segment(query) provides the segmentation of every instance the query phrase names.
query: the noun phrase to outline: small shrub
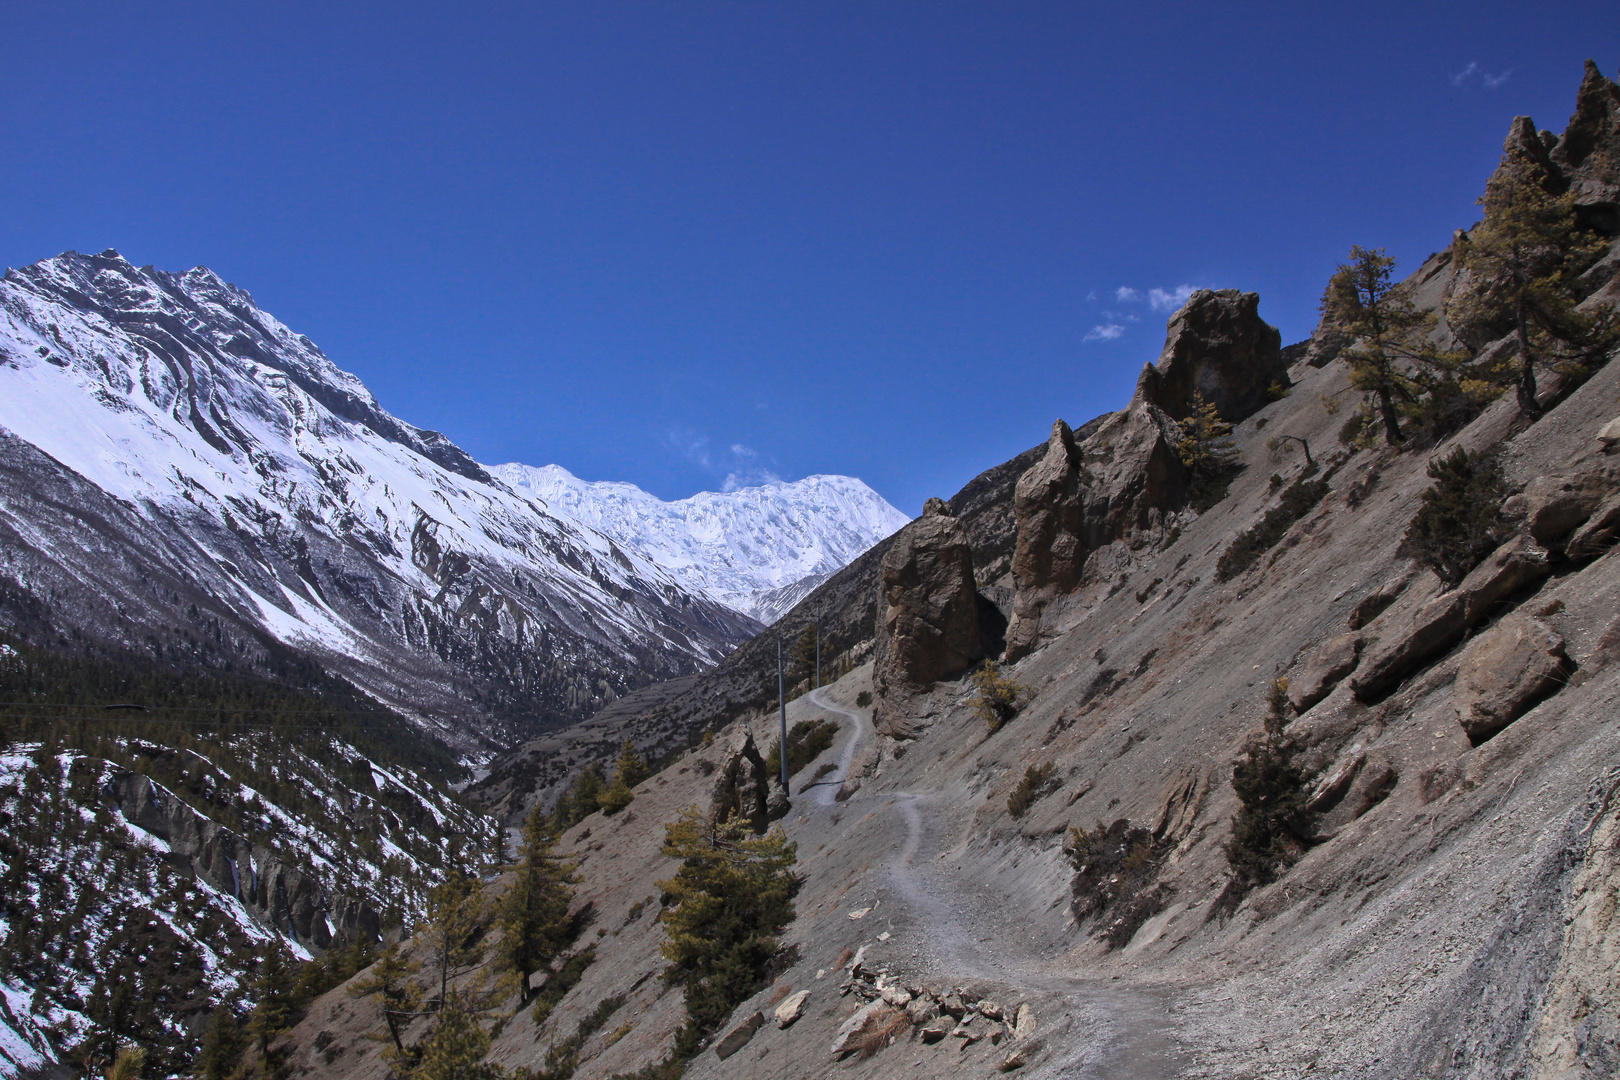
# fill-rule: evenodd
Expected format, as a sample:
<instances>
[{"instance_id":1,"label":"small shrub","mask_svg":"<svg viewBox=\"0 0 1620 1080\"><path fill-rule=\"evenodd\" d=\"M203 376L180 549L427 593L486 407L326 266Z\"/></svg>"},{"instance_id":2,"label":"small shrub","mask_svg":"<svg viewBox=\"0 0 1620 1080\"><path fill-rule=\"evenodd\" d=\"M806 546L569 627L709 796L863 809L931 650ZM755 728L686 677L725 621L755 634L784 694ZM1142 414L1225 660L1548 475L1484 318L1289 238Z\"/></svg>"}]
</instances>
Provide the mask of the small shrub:
<instances>
[{"instance_id":1,"label":"small shrub","mask_svg":"<svg viewBox=\"0 0 1620 1080\"><path fill-rule=\"evenodd\" d=\"M1234 766L1232 784L1241 806L1234 818L1232 835L1224 850L1232 874L1211 914L1229 914L1252 888L1271 883L1302 854L1315 817L1306 808L1309 778L1295 762L1300 747L1285 731L1288 720L1287 678L1276 678L1270 684L1263 732L1246 743L1242 755Z\"/></svg>"},{"instance_id":2,"label":"small shrub","mask_svg":"<svg viewBox=\"0 0 1620 1080\"><path fill-rule=\"evenodd\" d=\"M797 721L788 732L788 756L789 776L794 775L831 746L837 731L836 723L822 718L811 721ZM779 738L773 745L766 759L766 770L769 775L780 775L781 759L781 746Z\"/></svg>"},{"instance_id":3,"label":"small shrub","mask_svg":"<svg viewBox=\"0 0 1620 1080\"><path fill-rule=\"evenodd\" d=\"M988 724L992 733L1016 716L1023 702L1029 694L1029 688L1001 675L998 666L988 658L971 677L976 690L971 702L977 716Z\"/></svg>"},{"instance_id":4,"label":"small shrub","mask_svg":"<svg viewBox=\"0 0 1620 1080\"><path fill-rule=\"evenodd\" d=\"M1240 534L1223 553L1217 564L1217 581L1225 582L1248 570L1267 551L1280 541L1292 525L1315 507L1330 489L1329 477L1318 480L1308 479L1316 470L1308 466L1297 480L1284 491L1277 506L1267 511L1261 522Z\"/></svg>"},{"instance_id":5,"label":"small shrub","mask_svg":"<svg viewBox=\"0 0 1620 1080\"><path fill-rule=\"evenodd\" d=\"M1100 925L1093 935L1113 949L1126 945L1145 922L1162 909L1173 890L1156 879L1169 845L1154 836L1149 830L1119 818L1111 826L1099 821L1094 831L1071 827L1066 848L1075 873L1071 886L1071 907L1077 924L1093 919Z\"/></svg>"},{"instance_id":6,"label":"small shrub","mask_svg":"<svg viewBox=\"0 0 1620 1080\"><path fill-rule=\"evenodd\" d=\"M838 764L834 762L825 762L816 769L810 781L800 790L801 795L810 788L821 782L824 778L837 770Z\"/></svg>"},{"instance_id":7,"label":"small shrub","mask_svg":"<svg viewBox=\"0 0 1620 1080\"><path fill-rule=\"evenodd\" d=\"M865 1022L850 1046L862 1060L871 1057L909 1032L911 1025L910 1017L902 1010L893 1008L884 1008L875 1011Z\"/></svg>"},{"instance_id":8,"label":"small shrub","mask_svg":"<svg viewBox=\"0 0 1620 1080\"><path fill-rule=\"evenodd\" d=\"M1454 586L1505 539L1507 530L1499 515L1507 488L1499 463L1493 455L1472 452L1459 447L1449 455L1430 461L1426 472L1436 482L1422 495L1422 503L1406 534L1404 547L1417 561L1433 569L1445 584Z\"/></svg>"},{"instance_id":9,"label":"small shrub","mask_svg":"<svg viewBox=\"0 0 1620 1080\"><path fill-rule=\"evenodd\" d=\"M863 690L857 695L855 703L860 708L865 708L870 706L874 700L871 692L867 690Z\"/></svg>"},{"instance_id":10,"label":"small shrub","mask_svg":"<svg viewBox=\"0 0 1620 1080\"><path fill-rule=\"evenodd\" d=\"M1267 401L1273 402L1285 399L1291 394L1291 387L1285 385L1280 381L1273 381L1267 389L1266 394Z\"/></svg>"},{"instance_id":11,"label":"small shrub","mask_svg":"<svg viewBox=\"0 0 1620 1080\"><path fill-rule=\"evenodd\" d=\"M1056 767L1052 762L1029 766L1020 782L1008 797L1007 806L1009 815L1015 818L1021 817L1034 802L1045 795L1049 794L1059 786Z\"/></svg>"}]
</instances>

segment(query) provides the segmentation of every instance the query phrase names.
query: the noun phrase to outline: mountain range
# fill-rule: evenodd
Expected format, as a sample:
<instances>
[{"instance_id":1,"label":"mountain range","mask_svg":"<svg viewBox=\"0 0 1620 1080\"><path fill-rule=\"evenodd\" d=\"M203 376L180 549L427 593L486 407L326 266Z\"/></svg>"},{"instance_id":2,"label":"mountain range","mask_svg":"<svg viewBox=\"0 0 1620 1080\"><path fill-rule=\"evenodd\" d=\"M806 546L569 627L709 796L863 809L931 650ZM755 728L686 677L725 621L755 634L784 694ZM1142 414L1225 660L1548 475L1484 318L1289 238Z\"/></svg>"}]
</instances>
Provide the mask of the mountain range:
<instances>
[{"instance_id":1,"label":"mountain range","mask_svg":"<svg viewBox=\"0 0 1620 1080\"><path fill-rule=\"evenodd\" d=\"M823 477L664 504L628 485L580 483L559 469L484 468L440 433L416 428L386 413L362 383L235 288L204 267L178 274L133 265L113 250L94 255L71 253L8 272L0 284L0 551L0 623L37 622L173 660L253 667L267 639L303 652L467 750L498 746L582 718L636 687L713 666L775 610L761 594L837 568L905 520L859 480Z\"/></svg>"}]
</instances>

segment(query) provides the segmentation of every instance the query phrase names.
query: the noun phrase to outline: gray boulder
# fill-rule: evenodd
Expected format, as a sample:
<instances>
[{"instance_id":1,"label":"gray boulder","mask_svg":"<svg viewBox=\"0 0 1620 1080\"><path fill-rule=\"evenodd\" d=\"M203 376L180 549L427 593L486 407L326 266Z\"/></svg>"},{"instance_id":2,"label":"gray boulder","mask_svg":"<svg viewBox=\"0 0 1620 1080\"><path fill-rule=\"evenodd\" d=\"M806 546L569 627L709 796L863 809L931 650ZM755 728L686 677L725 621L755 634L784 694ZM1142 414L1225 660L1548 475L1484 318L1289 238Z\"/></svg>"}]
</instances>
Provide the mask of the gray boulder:
<instances>
[{"instance_id":1,"label":"gray boulder","mask_svg":"<svg viewBox=\"0 0 1620 1080\"><path fill-rule=\"evenodd\" d=\"M1303 713L1326 697L1338 683L1354 669L1359 659L1363 640L1360 634L1352 632L1335 637L1324 644L1309 658L1302 673L1289 679L1288 698L1296 712Z\"/></svg>"},{"instance_id":2,"label":"gray boulder","mask_svg":"<svg viewBox=\"0 0 1620 1080\"><path fill-rule=\"evenodd\" d=\"M1469 644L1461 659L1454 691L1454 702L1459 722L1475 745L1495 735L1564 683L1568 666L1564 638L1540 620L1512 613Z\"/></svg>"}]
</instances>

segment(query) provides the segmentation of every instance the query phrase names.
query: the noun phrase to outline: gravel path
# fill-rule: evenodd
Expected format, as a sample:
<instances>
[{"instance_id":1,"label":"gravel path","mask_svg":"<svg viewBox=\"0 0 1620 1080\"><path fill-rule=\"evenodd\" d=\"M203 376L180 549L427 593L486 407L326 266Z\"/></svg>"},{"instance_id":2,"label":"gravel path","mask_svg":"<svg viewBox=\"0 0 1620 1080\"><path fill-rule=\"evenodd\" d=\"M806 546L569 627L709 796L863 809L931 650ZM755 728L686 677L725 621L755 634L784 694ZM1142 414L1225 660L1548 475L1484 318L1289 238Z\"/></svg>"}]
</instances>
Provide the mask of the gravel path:
<instances>
[{"instance_id":1,"label":"gravel path","mask_svg":"<svg viewBox=\"0 0 1620 1080\"><path fill-rule=\"evenodd\" d=\"M1103 1080L1166 1080L1179 1075L1189 1059L1181 1049L1168 995L1153 988L1128 987L1106 979L1078 978L1059 970L1057 957L1035 949L1003 915L999 896L962 887L952 875L936 866L961 815L929 795L902 791L871 793L883 808L868 827L888 830L886 887L874 912L892 936L883 954L908 976L973 986L982 994L1010 1003L1027 1000L1041 1022L1037 1035L1048 1049L1028 1075ZM817 791L815 802L823 810L837 805L835 796L859 749L875 736L867 718L828 702L819 689L808 696L812 703L843 722L843 743L838 749L839 770Z\"/></svg>"}]
</instances>

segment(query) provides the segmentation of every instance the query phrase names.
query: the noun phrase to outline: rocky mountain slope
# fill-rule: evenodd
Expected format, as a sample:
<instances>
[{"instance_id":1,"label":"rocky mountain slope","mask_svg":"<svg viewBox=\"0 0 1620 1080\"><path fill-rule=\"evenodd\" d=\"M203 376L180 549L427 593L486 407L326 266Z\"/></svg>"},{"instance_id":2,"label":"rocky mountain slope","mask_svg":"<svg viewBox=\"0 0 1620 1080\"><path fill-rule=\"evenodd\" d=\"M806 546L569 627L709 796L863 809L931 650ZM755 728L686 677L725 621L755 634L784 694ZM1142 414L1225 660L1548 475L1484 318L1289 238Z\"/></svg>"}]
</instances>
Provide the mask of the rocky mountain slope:
<instances>
[{"instance_id":1,"label":"rocky mountain slope","mask_svg":"<svg viewBox=\"0 0 1620 1080\"><path fill-rule=\"evenodd\" d=\"M29 605L45 605L57 630L75 629L113 646L211 665L253 665L265 638L296 647L470 751L580 719L632 688L710 666L758 628L753 621L687 588L655 562L510 490L440 434L414 428L384 412L357 379L204 267L180 275L134 266L113 251L97 255L68 254L5 274L0 287L0 574L7 591L5 622L15 624Z\"/></svg>"},{"instance_id":2,"label":"rocky mountain slope","mask_svg":"<svg viewBox=\"0 0 1620 1080\"><path fill-rule=\"evenodd\" d=\"M539 500L549 512L570 517L667 570L695 595L706 595L769 626L830 575L903 526L909 519L861 481L852 477L818 475L791 482L775 482L718 493L706 492L667 503L628 483L582 481L558 466L532 467L514 463L490 467L490 471L517 492Z\"/></svg>"},{"instance_id":3,"label":"rocky mountain slope","mask_svg":"<svg viewBox=\"0 0 1620 1080\"><path fill-rule=\"evenodd\" d=\"M1597 1077L1620 1069L1620 1020L1613 1009L1620 695L1620 369L1611 352L1545 375L1533 410L1507 392L1437 419L1416 407L1401 447L1365 435L1344 338L1327 325L1303 348L1280 349L1251 296L1231 291L1193 296L1127 407L1077 431L1059 421L1046 443L979 484L977 506L932 502L925 516L833 578L811 599L855 639L839 650L855 663L830 687L793 700L788 719L835 723L838 738L794 777L790 809L756 762L777 727L755 644L622 721L714 726L716 734L637 787L629 808L575 824L559 847L579 863L591 961L569 991L544 1011L504 1002L486 1063L595 1080L618 1076L951 1076L1009 1071L1051 1077ZM802 879L781 950L695 1057L666 1065L685 1017L680 988L659 978L674 863L660 848L681 809L735 807L744 789L778 814ZM1620 90L1591 64L1562 137L1516 120L1506 152L1550 193L1573 192L1579 222L1608 250L1567 285L1593 317L1619 303ZM279 1045L299 1076L382 1077L376 1005L340 990L317 1001ZM1451 300L1490 286L1466 260L1479 232L1459 236L1404 280L1404 294L1437 317L1428 340L1489 365L1516 354L1511 328L1453 330ZM1404 538L1423 509L1443 505L1444 459L1484 471L1478 495L1448 504L1461 521L1480 511L1467 572L1441 578ZM1199 472L1197 390L1234 424L1235 471ZM970 672L999 657L1005 708Z\"/></svg>"}]
</instances>

